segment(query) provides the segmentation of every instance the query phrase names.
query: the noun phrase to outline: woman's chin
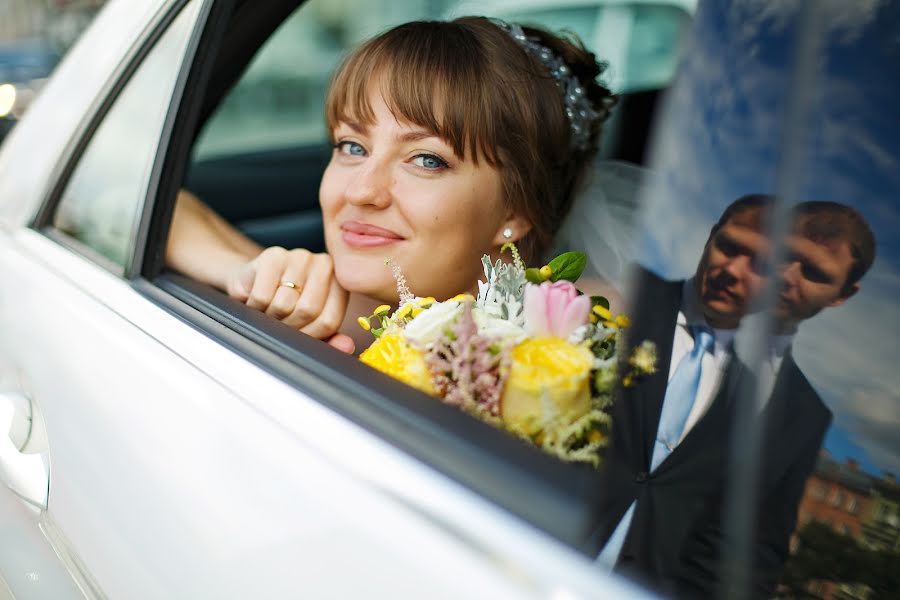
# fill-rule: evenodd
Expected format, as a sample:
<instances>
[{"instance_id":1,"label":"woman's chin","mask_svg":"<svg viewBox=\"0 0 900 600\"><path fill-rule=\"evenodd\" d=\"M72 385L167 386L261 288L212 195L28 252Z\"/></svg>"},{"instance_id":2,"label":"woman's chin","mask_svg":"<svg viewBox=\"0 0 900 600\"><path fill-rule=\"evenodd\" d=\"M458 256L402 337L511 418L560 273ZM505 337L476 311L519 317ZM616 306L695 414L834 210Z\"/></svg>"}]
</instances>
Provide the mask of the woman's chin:
<instances>
[{"instance_id":1,"label":"woman's chin","mask_svg":"<svg viewBox=\"0 0 900 600\"><path fill-rule=\"evenodd\" d=\"M388 303L396 303L399 298L395 282L391 276L389 267L381 265L385 270L384 276L373 272L369 269L365 270L335 266L335 277L339 285L352 294L359 294Z\"/></svg>"}]
</instances>

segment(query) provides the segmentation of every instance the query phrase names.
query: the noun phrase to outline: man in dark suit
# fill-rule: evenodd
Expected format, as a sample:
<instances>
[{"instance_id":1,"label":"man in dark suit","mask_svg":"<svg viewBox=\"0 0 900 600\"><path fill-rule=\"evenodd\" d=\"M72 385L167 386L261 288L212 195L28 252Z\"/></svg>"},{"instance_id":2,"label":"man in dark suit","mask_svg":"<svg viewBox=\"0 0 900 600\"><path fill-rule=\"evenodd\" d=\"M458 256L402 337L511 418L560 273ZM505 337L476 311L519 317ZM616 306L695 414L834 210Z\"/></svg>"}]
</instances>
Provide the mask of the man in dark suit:
<instances>
[{"instance_id":1,"label":"man in dark suit","mask_svg":"<svg viewBox=\"0 0 900 600\"><path fill-rule=\"evenodd\" d=\"M750 371L733 352L734 333L766 283L758 268L770 251L762 226L771 202L770 196L744 196L729 206L711 232L694 276L686 281L667 282L646 271L642 271L632 312L635 324L629 334L630 344L651 340L657 347L657 372L622 390L613 409L613 441L604 465L604 498L598 509L598 524L588 549L599 554L598 561L667 594L684 597L712 597L718 590L723 556L723 509L734 426L752 426L748 423L735 424L736 405L753 386L765 386L762 396L769 398L759 416L763 439L756 499L751 594L764 597L772 593L786 556L806 478L811 472L831 415L793 360L789 345L798 324L826 307L840 305L859 289L859 281L874 259L874 237L862 218L851 208L831 202L804 202L795 208L793 230L786 243L788 257L778 272L778 302L772 314L776 327L768 353L757 370Z\"/></svg>"}]
</instances>

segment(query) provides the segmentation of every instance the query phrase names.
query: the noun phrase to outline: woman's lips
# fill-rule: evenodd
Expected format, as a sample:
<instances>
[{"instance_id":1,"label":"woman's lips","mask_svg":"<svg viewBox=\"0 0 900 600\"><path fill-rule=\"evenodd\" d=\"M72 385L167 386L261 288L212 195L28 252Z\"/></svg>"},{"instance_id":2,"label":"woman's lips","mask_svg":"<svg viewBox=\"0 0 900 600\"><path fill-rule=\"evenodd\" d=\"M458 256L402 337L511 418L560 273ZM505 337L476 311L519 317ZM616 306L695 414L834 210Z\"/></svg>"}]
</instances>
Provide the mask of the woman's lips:
<instances>
[{"instance_id":1,"label":"woman's lips","mask_svg":"<svg viewBox=\"0 0 900 600\"><path fill-rule=\"evenodd\" d=\"M373 225L352 221L348 221L341 226L342 234L342 238L347 245L358 248L370 248L384 246L392 244L402 240L403 238L394 232Z\"/></svg>"}]
</instances>

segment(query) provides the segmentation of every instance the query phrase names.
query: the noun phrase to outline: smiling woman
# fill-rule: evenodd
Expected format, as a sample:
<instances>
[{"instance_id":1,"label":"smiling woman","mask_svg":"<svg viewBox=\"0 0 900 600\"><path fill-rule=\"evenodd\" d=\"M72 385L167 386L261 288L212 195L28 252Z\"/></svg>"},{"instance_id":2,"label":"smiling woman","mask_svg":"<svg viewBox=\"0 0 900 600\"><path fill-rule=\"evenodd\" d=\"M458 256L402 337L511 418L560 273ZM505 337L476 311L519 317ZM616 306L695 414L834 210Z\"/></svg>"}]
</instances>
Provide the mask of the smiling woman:
<instances>
[{"instance_id":1,"label":"smiling woman","mask_svg":"<svg viewBox=\"0 0 900 600\"><path fill-rule=\"evenodd\" d=\"M578 43L541 30L508 25L482 18L468 17L449 22L416 22L402 25L370 40L348 56L335 75L326 102L326 117L334 148L319 190L328 255L273 247L263 251L195 198L184 192L178 202L167 249L167 262L177 270L227 291L232 297L347 351L353 347L347 336L336 335L347 311L348 292L379 302L397 302L397 290L385 260L400 265L414 293L443 299L475 288L482 254L496 258L504 242L516 242L527 260L542 255L571 206L575 191L599 145L601 125L613 102L610 92L596 80L602 70L591 53Z\"/></svg>"}]
</instances>

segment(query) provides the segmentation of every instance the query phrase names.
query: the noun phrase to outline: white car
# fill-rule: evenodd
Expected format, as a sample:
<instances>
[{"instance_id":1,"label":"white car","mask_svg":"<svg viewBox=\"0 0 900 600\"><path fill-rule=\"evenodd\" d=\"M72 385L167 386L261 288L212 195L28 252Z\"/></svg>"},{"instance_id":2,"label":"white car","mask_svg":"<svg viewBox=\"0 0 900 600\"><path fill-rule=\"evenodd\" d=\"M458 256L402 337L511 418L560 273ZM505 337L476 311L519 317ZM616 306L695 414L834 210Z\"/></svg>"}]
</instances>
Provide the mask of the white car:
<instances>
[{"instance_id":1,"label":"white car","mask_svg":"<svg viewBox=\"0 0 900 600\"><path fill-rule=\"evenodd\" d=\"M451 2L428 0L110 0L0 147L0 598L531 598L551 600L646 597L643 589L601 567L583 543L596 523L600 490L595 473L556 460L259 313L164 267L163 252L177 190L186 186L259 243L322 249L316 189L327 155L321 113L324 73L347 46L393 23L448 14ZM668 44L671 54L620 102L608 157L651 163L659 175L643 196L649 205L640 230L645 264L672 279L688 274L723 207L740 194L775 189L802 197L836 194L870 217L881 253L857 297L803 327L794 346L798 362L836 416L825 445L830 455L810 480L799 510L802 527L826 517L842 537L823 550L800 534L781 591L866 594L877 589L879 574L822 572L841 563L831 553L865 538L865 552L891 552L898 544L896 481L873 474L899 466L895 346L899 326L900 258L896 242L898 173L897 78L884 75L900 61L900 46L890 24L900 17L899 2L778 3L761 0L699 2L678 76L661 112L656 110L680 44ZM729 495L737 543L726 550L736 580L748 574L752 524L742 495ZM600 28L626 23L629 6L656 7L685 24L694 2L602 2L616 8L592 23ZM734 489L753 491L752 437L734 446ZM647 153L649 120L660 112L652 153ZM854 476L832 476L843 460ZM625 39L640 41L634 19ZM769 333L749 332L763 348Z\"/></svg>"},{"instance_id":2,"label":"white car","mask_svg":"<svg viewBox=\"0 0 900 600\"><path fill-rule=\"evenodd\" d=\"M529 598L636 597L634 587L602 572L572 546L590 515L590 497L568 494L555 462L445 405L426 401L409 389L206 288L161 271L160 249L175 187L186 167L192 128L211 106L201 99L225 91L264 39L299 3L204 0L112 0L64 61L2 149L0 171L0 465L0 597L6 588L15 598L400 598Z\"/></svg>"}]
</instances>

